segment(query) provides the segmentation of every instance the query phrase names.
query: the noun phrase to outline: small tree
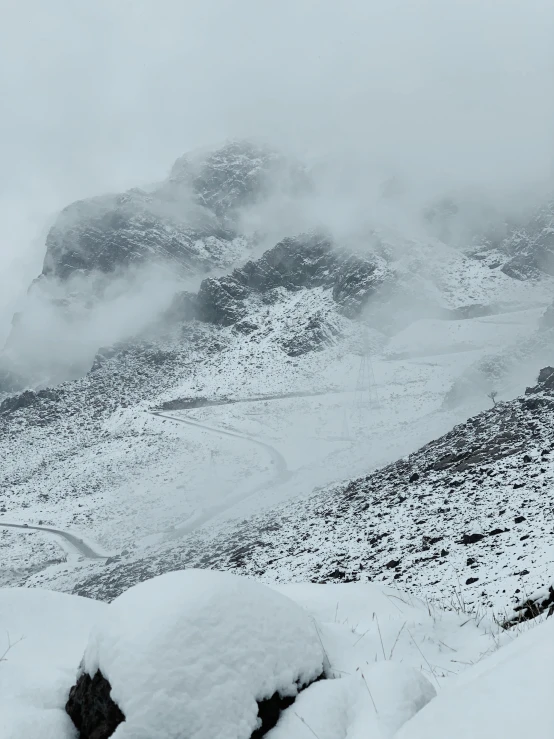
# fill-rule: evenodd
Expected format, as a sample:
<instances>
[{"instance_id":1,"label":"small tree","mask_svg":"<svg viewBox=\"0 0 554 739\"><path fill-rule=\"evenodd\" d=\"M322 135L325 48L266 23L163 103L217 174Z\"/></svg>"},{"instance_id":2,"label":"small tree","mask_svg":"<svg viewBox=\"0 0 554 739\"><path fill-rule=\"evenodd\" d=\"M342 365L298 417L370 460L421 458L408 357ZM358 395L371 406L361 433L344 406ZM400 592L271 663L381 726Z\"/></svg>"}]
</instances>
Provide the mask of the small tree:
<instances>
[{"instance_id":1,"label":"small tree","mask_svg":"<svg viewBox=\"0 0 554 739\"><path fill-rule=\"evenodd\" d=\"M4 652L0 655L0 663L2 662L6 662L8 653L10 652L13 647L23 640L24 637L22 637L15 642L12 643L8 632L7 635L8 645Z\"/></svg>"},{"instance_id":2,"label":"small tree","mask_svg":"<svg viewBox=\"0 0 554 739\"><path fill-rule=\"evenodd\" d=\"M496 400L498 393L497 391L493 390L486 396L491 399L493 403L493 407L497 405L497 400Z\"/></svg>"}]
</instances>

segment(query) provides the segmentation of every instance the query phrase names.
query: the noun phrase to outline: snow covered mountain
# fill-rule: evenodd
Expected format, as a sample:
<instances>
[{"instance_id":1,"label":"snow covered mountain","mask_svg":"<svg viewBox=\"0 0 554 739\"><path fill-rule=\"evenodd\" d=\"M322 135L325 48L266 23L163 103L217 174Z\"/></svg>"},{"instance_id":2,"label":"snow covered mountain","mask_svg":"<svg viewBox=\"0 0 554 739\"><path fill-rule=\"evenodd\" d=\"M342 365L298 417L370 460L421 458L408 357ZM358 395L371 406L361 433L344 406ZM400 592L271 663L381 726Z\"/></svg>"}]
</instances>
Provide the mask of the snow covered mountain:
<instances>
[{"instance_id":1,"label":"snow covered mountain","mask_svg":"<svg viewBox=\"0 0 554 739\"><path fill-rule=\"evenodd\" d=\"M81 312L90 310L73 292L75 276L89 275L83 284L93 285L92 302L100 306L118 270L134 262L176 259L183 270L219 269L192 287L178 282L141 324L139 330L100 346L90 343L69 382L38 383L21 393L5 393L0 408L0 510L6 523L37 526L33 533L2 527L0 545L6 556L5 581L62 580L69 589L86 580L91 552L118 554L125 551L133 561L149 561L151 546L180 552L184 541L211 541L209 530L236 518L263 515L278 504L303 506L311 491L364 475L415 451L490 404L489 393L496 390L500 401L516 397L537 375L538 360L547 365L552 335L548 323L552 278L520 280L433 237L413 239L384 226L367 231L356 243L345 244L326 229L291 235L254 257L232 249L248 241L237 233L240 208L266 198L276 182L288 192L307 192L311 186L304 168L265 148L235 142L219 150L178 160L167 181L145 193L136 191L72 206L76 219L65 214L49 235L44 273L34 290L48 282L62 288L55 299L75 331L66 333L70 346L78 345ZM169 223L177 211L187 227L201 214L205 228L222 228L228 236L207 256L206 241L177 238ZM93 539L81 548L72 538L41 533L40 527L66 531L86 528ZM380 567L399 557L390 545L377 560ZM66 557L86 556L62 577ZM136 224L155 217L157 221L149 232ZM175 412L176 420L156 415ZM7 350L18 344L14 333ZM141 306L142 291L132 309ZM133 581L121 574L121 584Z\"/></svg>"},{"instance_id":2,"label":"snow covered mountain","mask_svg":"<svg viewBox=\"0 0 554 739\"><path fill-rule=\"evenodd\" d=\"M484 261L492 269L499 268L506 274L518 280L535 279L544 274L550 275L554 274L554 200L537 207L523 222L507 222L503 233L492 233L484 238L484 243L472 252L474 257Z\"/></svg>"},{"instance_id":3,"label":"snow covered mountain","mask_svg":"<svg viewBox=\"0 0 554 739\"><path fill-rule=\"evenodd\" d=\"M243 141L233 141L216 150L185 155L176 162L166 180L146 189L135 188L121 194L105 195L73 203L62 211L47 236L43 271L31 286L25 305L13 321L13 328L0 359L0 393L50 385L86 374L101 344L130 338L151 325L168 307L176 292L198 285L203 276L245 261L256 244L256 235L246 235L239 230L239 211L279 192L291 197L310 188L309 178L302 166L265 146Z\"/></svg>"},{"instance_id":4,"label":"snow covered mountain","mask_svg":"<svg viewBox=\"0 0 554 739\"><path fill-rule=\"evenodd\" d=\"M0 411L0 587L0 622L11 634L0 664L0 735L18 739L40 724L53 737L130 736L148 726L149 736L166 737L186 723L203 739L228 730L238 737L337 738L444 736L454 716L462 739L502 725L504 737L521 735L522 723L506 707L526 668L552 681L543 642L551 642L551 623L542 624L554 608L552 585L554 374L551 364L553 276L548 267L551 223L548 208L498 246L463 251L445 242L452 206L446 201L427 218L433 227L413 238L386 224L374 224L348 240L320 222L268 244L268 234L242 231L244 209L256 208L276 191L308 195L315 186L305 168L264 147L238 143L180 159L161 185L74 204L64 211L48 236L43 273L30 290L31 308L18 317L6 349ZM551 718L548 710L535 712L539 735ZM482 713L477 725L462 704L467 699ZM40 666L36 686L27 680L32 659ZM30 634L30 647L17 650L22 628ZM175 691L191 699L171 703Z\"/></svg>"},{"instance_id":5,"label":"snow covered mountain","mask_svg":"<svg viewBox=\"0 0 554 739\"><path fill-rule=\"evenodd\" d=\"M141 262L162 262L181 272L207 272L215 266L229 265L244 255L243 237L235 231L237 209L270 195L273 180L286 178L291 188L307 186L307 176L298 164L289 162L271 149L248 142L234 142L209 153L184 156L175 163L167 180L144 191L136 188L122 194L108 195L74 203L63 210L47 237L43 275L66 279L76 272L110 272Z\"/></svg>"}]
</instances>

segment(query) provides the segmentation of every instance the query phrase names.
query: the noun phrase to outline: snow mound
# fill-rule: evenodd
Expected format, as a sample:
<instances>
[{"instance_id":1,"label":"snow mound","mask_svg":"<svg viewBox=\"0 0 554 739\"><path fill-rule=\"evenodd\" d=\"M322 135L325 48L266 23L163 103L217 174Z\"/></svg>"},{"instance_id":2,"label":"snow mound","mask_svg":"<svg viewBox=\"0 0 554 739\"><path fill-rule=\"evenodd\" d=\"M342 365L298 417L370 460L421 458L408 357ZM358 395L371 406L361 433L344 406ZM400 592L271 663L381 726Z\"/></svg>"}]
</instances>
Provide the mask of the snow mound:
<instances>
[{"instance_id":1,"label":"snow mound","mask_svg":"<svg viewBox=\"0 0 554 739\"><path fill-rule=\"evenodd\" d=\"M38 709L22 705L15 704L10 706L1 705L0 736L4 739L34 739L40 737L40 739L62 739L66 737L71 739L75 736L71 721L61 708L50 708Z\"/></svg>"},{"instance_id":2,"label":"snow mound","mask_svg":"<svg viewBox=\"0 0 554 739\"><path fill-rule=\"evenodd\" d=\"M314 621L303 609L288 598L264 586L238 576L207 570L185 570L166 574L135 586L114 600L92 632L83 662L83 672L93 677L99 670L112 686L111 697L127 718L112 735L118 739L168 739L185 735L191 739L248 739L258 726L258 703L275 695L295 696L300 688L323 674L325 654Z\"/></svg>"},{"instance_id":3,"label":"snow mound","mask_svg":"<svg viewBox=\"0 0 554 739\"><path fill-rule=\"evenodd\" d=\"M436 696L436 691L432 684L421 672L414 668L390 661L383 661L368 666L363 675L363 679L371 696L371 703L380 726L382 733L392 735L406 722L416 714Z\"/></svg>"},{"instance_id":4,"label":"snow mound","mask_svg":"<svg viewBox=\"0 0 554 739\"><path fill-rule=\"evenodd\" d=\"M554 621L546 621L519 637L512 643L503 647L490 657L466 671L453 686L444 691L428 706L404 726L397 735L398 739L490 739L495 736L504 739L519 739L523 736L550 737L554 735L554 705L552 701L554 686Z\"/></svg>"},{"instance_id":5,"label":"snow mound","mask_svg":"<svg viewBox=\"0 0 554 739\"><path fill-rule=\"evenodd\" d=\"M92 625L107 607L104 603L51 591L13 588L0 590L0 678L0 738L5 739L60 739L73 736L71 721L64 711L67 689L74 678Z\"/></svg>"},{"instance_id":6,"label":"snow mound","mask_svg":"<svg viewBox=\"0 0 554 739\"><path fill-rule=\"evenodd\" d=\"M398 729L435 697L436 692L430 682L416 669L393 662L382 662L366 666L365 671L337 680L321 682L302 693L297 700L294 708L285 712L276 728L267 734L267 739L290 739L296 737L308 736L309 731L303 729L302 724L316 734L319 739L335 739L342 736L351 739L386 739L393 736Z\"/></svg>"}]
</instances>

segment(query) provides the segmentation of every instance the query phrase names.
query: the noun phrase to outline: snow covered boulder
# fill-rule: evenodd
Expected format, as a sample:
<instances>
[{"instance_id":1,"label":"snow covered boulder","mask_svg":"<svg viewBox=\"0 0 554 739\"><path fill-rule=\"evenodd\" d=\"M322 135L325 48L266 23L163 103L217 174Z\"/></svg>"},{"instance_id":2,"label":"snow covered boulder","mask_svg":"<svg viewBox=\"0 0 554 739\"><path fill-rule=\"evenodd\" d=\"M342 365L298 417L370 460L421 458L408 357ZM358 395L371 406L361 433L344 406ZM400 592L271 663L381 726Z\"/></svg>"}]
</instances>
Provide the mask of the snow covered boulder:
<instances>
[{"instance_id":1,"label":"snow covered boulder","mask_svg":"<svg viewBox=\"0 0 554 739\"><path fill-rule=\"evenodd\" d=\"M325 654L313 619L299 606L285 596L253 581L226 573L190 569L166 574L135 586L112 602L92 632L83 660L78 684L72 690L68 710L72 716L90 716L97 706L95 693L89 689L94 680L104 696L107 683L111 689L110 698L124 717L111 734L99 733L94 726L79 726L81 739L112 736L116 739L171 739L186 736L190 739L248 739L262 736L276 724L281 709L291 704L300 690L323 676ZM76 703L75 699L78 689L82 698Z\"/></svg>"}]
</instances>

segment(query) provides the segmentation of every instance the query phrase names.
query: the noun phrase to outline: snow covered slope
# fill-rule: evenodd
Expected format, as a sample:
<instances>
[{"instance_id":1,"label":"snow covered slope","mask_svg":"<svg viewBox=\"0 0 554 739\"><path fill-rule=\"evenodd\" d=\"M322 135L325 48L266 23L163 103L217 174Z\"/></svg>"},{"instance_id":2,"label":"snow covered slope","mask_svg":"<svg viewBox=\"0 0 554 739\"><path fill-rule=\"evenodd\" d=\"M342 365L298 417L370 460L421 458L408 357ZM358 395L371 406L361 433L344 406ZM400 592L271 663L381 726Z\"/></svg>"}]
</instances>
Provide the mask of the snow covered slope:
<instances>
[{"instance_id":1,"label":"snow covered slope","mask_svg":"<svg viewBox=\"0 0 554 739\"><path fill-rule=\"evenodd\" d=\"M399 585L418 595L473 607L488 606L500 615L552 581L552 503L550 493L554 468L550 462L554 404L551 375L541 373L541 383L524 396L477 415L419 451L376 472L343 484L314 492L310 497L272 507L279 498L287 500L297 483L325 475L325 452L306 473L302 464L311 453L306 441L301 448L293 435L289 443L303 450L288 479L278 478L261 497L231 499L231 508L222 519L223 508L214 507L201 527L184 525L170 536L154 541L150 552L135 548L107 567L91 563L69 570L60 566L30 577L29 583L51 582L55 587L109 599L140 579L181 566L201 566L245 572L269 582L310 581L316 582L375 581ZM415 444L423 431L433 437L431 413L405 442ZM337 448L330 458L340 465L342 454L354 469L355 448L344 452ZM195 410L198 425L221 407ZM366 438L360 446L366 451L358 464L367 468L371 447ZM394 432L388 421L387 435L401 433L402 421ZM255 508L266 507L268 512L255 516ZM248 435L261 440L255 426ZM237 423L219 427L237 431ZM293 399L283 408L288 416ZM235 523L225 521L232 516L241 518ZM376 430L374 445L383 431ZM449 426L448 416L441 423Z\"/></svg>"}]
</instances>

